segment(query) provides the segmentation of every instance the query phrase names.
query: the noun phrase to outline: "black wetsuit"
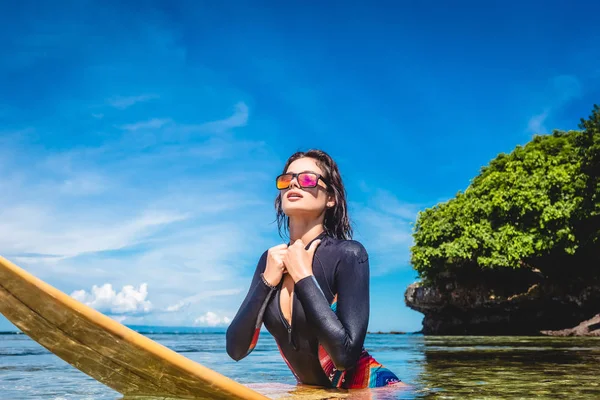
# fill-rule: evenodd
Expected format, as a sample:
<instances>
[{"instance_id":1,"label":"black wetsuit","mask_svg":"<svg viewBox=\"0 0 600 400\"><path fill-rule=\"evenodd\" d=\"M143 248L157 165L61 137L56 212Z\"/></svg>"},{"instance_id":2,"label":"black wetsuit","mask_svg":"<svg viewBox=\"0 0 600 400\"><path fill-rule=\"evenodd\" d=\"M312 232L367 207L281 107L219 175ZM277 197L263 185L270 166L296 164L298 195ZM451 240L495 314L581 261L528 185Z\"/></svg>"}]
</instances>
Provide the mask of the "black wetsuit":
<instances>
[{"instance_id":1,"label":"black wetsuit","mask_svg":"<svg viewBox=\"0 0 600 400\"><path fill-rule=\"evenodd\" d=\"M315 252L312 267L313 275L295 282L291 325L283 316L280 305L280 295L283 279L274 290L264 283L260 275L265 271L267 252L263 253L256 268L249 291L238 312L228 328L226 337L228 354L235 360L243 359L255 348L262 322L275 339L281 353L298 382L311 385L350 388L385 386L400 381L396 376L367 353L363 346L369 321L369 264L367 251L359 242L352 240L339 240L323 233L314 239L322 239Z\"/></svg>"}]
</instances>

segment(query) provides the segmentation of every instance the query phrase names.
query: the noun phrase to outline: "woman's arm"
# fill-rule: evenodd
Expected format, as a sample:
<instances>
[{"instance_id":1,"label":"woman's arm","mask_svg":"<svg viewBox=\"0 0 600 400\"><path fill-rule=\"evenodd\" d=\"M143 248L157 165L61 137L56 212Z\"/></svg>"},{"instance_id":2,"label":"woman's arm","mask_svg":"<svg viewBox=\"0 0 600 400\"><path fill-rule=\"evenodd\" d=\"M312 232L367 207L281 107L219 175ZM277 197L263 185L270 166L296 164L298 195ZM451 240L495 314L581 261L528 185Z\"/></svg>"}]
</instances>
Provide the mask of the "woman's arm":
<instances>
[{"instance_id":1,"label":"woman's arm","mask_svg":"<svg viewBox=\"0 0 600 400\"><path fill-rule=\"evenodd\" d=\"M302 279L296 282L295 292L302 303L305 312L311 323L315 328L318 339L330 356L338 370L344 370L354 366L361 354L368 326L369 314L369 266L368 255L365 248L358 241L348 241L344 243L340 262L336 267L337 297L336 313L332 309L313 275Z\"/></svg>"},{"instance_id":2,"label":"woman's arm","mask_svg":"<svg viewBox=\"0 0 600 400\"><path fill-rule=\"evenodd\" d=\"M263 317L266 307L275 290L264 283L260 275L264 272L266 267L267 251L265 251L259 260L248 292L236 315L227 330L226 337L226 347L228 355L233 359L237 361L242 359L252 352L258 340Z\"/></svg>"}]
</instances>

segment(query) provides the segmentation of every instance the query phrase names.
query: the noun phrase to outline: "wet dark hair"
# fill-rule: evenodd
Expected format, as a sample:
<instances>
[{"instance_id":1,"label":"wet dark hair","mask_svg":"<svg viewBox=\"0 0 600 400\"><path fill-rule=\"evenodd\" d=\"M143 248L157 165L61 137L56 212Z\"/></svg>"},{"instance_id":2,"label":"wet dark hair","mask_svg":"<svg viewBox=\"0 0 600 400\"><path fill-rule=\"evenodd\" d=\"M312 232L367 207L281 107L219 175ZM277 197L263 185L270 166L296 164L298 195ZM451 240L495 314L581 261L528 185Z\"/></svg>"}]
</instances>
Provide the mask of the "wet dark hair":
<instances>
[{"instance_id":1,"label":"wet dark hair","mask_svg":"<svg viewBox=\"0 0 600 400\"><path fill-rule=\"evenodd\" d=\"M299 151L290 156L283 169L284 174L291 163L300 158L311 158L315 160L318 167L323 171L323 175L327 183L327 192L335 197L335 206L326 209L323 223L325 232L332 237L339 239L351 239L353 233L348 215L346 197L346 193L338 167L334 160L324 151L316 149L312 149L305 152ZM275 207L277 215L277 223L280 237L283 237L282 230L289 234L289 219L283 211L279 193L275 200Z\"/></svg>"}]
</instances>

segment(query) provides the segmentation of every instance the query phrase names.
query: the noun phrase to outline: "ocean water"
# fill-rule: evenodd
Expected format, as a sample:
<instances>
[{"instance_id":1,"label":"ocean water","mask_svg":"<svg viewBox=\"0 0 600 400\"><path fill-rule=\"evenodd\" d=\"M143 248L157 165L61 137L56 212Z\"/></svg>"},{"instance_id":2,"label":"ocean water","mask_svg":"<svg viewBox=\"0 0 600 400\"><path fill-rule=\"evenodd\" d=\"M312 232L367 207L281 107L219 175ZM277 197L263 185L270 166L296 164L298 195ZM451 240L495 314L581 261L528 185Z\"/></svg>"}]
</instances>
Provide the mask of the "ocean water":
<instances>
[{"instance_id":1,"label":"ocean water","mask_svg":"<svg viewBox=\"0 0 600 400\"><path fill-rule=\"evenodd\" d=\"M200 363L253 388L271 398L335 398L383 400L432 398L436 399L541 398L600 399L600 338L498 337L427 337L420 335L368 334L365 346L377 360L396 373L410 387L391 390L302 392L279 354L274 341L268 333L263 333L254 351L246 358L238 362L229 359L225 351L225 336L223 332L203 333L144 333L150 338ZM5 400L46 399L60 400L75 399L123 399L122 395L108 388L72 367L23 334L2 334L0 338L0 399Z\"/></svg>"}]
</instances>

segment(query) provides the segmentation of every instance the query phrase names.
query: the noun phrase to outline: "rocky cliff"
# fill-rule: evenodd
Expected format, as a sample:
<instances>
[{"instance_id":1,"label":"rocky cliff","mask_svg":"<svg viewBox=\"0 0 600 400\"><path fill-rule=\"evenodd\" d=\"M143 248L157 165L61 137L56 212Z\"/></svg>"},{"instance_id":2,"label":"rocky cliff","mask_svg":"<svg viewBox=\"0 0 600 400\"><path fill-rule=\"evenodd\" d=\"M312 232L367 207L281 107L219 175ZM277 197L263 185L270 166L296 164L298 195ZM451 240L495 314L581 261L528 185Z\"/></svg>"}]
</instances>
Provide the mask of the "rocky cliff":
<instances>
[{"instance_id":1,"label":"rocky cliff","mask_svg":"<svg viewBox=\"0 0 600 400\"><path fill-rule=\"evenodd\" d=\"M424 314L422 333L427 334L450 335L522 335L561 334L552 332L559 330L565 334L585 333L583 329L565 331L597 315L600 305L600 282L596 283L584 282L565 284L531 280L516 279L512 286L489 277L478 282L463 282L447 277L428 287L421 283L411 284L405 292L405 302L408 307ZM591 323L592 328L597 327Z\"/></svg>"},{"instance_id":2,"label":"rocky cliff","mask_svg":"<svg viewBox=\"0 0 600 400\"><path fill-rule=\"evenodd\" d=\"M596 336L600 337L600 314L597 314L592 318L581 323L577 326L573 328L553 331L542 331L542 333L546 335L557 336Z\"/></svg>"}]
</instances>

